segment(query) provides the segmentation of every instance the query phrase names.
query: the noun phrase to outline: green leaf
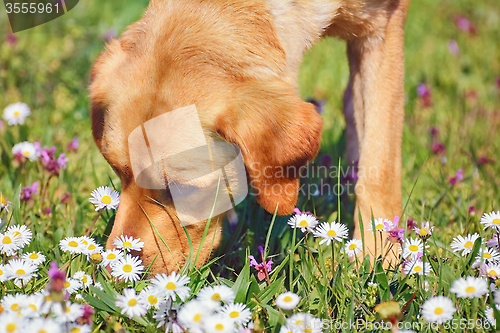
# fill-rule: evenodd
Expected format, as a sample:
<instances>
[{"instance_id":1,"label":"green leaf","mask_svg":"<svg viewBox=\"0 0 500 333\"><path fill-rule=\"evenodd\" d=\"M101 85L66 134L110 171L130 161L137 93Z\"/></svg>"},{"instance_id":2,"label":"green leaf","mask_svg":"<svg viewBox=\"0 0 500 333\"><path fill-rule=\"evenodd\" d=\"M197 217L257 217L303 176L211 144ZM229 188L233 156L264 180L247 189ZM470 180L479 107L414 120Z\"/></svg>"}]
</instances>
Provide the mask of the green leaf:
<instances>
[{"instance_id":1,"label":"green leaf","mask_svg":"<svg viewBox=\"0 0 500 333\"><path fill-rule=\"evenodd\" d=\"M268 286L263 289L258 295L259 299L262 303L268 303L273 297L276 294L283 288L284 288L284 281L286 277L282 276L283 277L279 279L272 283Z\"/></svg>"}]
</instances>

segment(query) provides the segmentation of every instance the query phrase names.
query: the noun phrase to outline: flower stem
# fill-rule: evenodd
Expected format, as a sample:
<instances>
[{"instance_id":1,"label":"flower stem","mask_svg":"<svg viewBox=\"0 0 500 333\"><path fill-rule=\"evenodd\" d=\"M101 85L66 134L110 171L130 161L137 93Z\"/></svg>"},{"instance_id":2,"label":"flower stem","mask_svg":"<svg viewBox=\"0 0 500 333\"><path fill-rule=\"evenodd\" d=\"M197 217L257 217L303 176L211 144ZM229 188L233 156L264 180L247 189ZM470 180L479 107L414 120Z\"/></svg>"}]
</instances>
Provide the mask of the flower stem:
<instances>
[{"instance_id":1,"label":"flower stem","mask_svg":"<svg viewBox=\"0 0 500 333\"><path fill-rule=\"evenodd\" d=\"M99 209L99 213L98 215L95 219L86 233L85 236L88 236L93 228L96 222L100 217L102 214L103 209L101 209L100 211Z\"/></svg>"}]
</instances>

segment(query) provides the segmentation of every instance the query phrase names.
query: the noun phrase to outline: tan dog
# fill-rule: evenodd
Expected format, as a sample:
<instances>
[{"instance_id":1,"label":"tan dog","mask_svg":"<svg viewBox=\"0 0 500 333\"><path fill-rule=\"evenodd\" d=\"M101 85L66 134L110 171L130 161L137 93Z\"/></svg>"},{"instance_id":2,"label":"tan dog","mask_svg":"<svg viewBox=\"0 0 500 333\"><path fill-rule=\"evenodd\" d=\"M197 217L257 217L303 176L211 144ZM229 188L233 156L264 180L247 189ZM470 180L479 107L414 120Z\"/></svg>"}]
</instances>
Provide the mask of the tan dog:
<instances>
[{"instance_id":1,"label":"tan dog","mask_svg":"<svg viewBox=\"0 0 500 333\"><path fill-rule=\"evenodd\" d=\"M302 101L297 93L297 76L303 53L324 35L336 36L347 40L350 70L350 81L344 96L349 161L359 161L359 167L377 171L359 175L357 205L366 224L370 219L372 209L375 217L393 217L401 212L401 146L403 121L404 29L408 0L167 0L152 2L142 19L129 27L118 40L113 40L95 62L91 75L92 125L95 140L100 150L122 181L121 201L107 247L113 247L111 240L122 234L140 237L145 243L142 257L147 265L159 254L153 266L154 271L179 270L189 253L187 237L178 220L168 191L143 189L137 185L132 172L127 140L131 132L145 122L166 112L190 105L196 105L206 138L227 141L239 145L259 202L268 212L274 212L278 204L278 214L290 214L295 206L299 184L298 175L293 173L267 180L264 176L266 167L301 167L317 154L320 145L322 122L313 105ZM212 240L216 246L220 239L220 225L223 215L218 215L210 224L208 239L203 245L197 265L203 264L210 256ZM205 226L205 222L187 226L196 254ZM365 232L365 240L370 252L374 252L373 236ZM156 233L154 226L168 245L168 250ZM288 190L277 193L271 190L277 186ZM357 226L354 237L360 238L360 230Z\"/></svg>"}]
</instances>

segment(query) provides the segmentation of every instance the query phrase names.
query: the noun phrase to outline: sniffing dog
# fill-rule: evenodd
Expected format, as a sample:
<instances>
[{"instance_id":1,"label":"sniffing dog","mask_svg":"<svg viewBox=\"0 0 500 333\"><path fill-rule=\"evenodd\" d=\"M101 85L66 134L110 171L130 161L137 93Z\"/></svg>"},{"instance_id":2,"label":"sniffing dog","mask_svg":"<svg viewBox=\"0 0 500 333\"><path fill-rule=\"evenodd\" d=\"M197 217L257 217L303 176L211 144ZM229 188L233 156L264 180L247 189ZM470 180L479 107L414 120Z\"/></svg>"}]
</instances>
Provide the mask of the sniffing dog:
<instances>
[{"instance_id":1,"label":"sniffing dog","mask_svg":"<svg viewBox=\"0 0 500 333\"><path fill-rule=\"evenodd\" d=\"M344 94L348 160L362 168L377 171L360 174L356 184L362 191L357 191L354 237L361 238L357 215L359 211L366 226L373 212L375 217L393 217L401 212L401 147L404 112L404 26L409 0L152 0L142 19L132 25L116 40L112 40L92 66L90 91L93 135L99 149L122 181L121 200L107 247L113 247L112 239L123 234L141 238L146 243L141 256L147 266L158 255L152 268L154 272L179 270L189 253L188 241L180 223L168 191L139 187L133 175L127 140L132 131L147 121L166 112L195 104L206 137L233 143L239 147L258 201L265 210L283 215L291 213L297 201L299 182L298 175L293 173L280 177L264 179L265 167L301 167L315 157L320 147L322 120L312 104L304 102L298 95L297 77L303 53L323 36L335 36L347 41L350 72L349 83ZM213 245L218 245L220 237L222 214L211 219L207 238L200 251L198 266L208 259ZM196 254L205 228L205 222L186 226ZM374 237L365 231L365 242L369 253L375 253ZM289 190L278 193L272 190L274 185ZM174 128L165 127L167 133Z\"/></svg>"}]
</instances>

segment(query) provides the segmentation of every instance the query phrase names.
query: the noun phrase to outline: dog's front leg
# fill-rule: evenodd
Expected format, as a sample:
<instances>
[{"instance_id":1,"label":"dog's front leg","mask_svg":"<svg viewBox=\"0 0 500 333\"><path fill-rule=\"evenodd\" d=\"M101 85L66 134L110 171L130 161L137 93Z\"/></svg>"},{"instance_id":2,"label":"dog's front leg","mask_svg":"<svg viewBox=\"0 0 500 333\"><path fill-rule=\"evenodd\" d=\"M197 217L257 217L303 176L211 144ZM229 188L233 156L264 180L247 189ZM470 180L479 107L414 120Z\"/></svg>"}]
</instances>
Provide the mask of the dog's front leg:
<instances>
[{"instance_id":1,"label":"dog's front leg","mask_svg":"<svg viewBox=\"0 0 500 333\"><path fill-rule=\"evenodd\" d=\"M355 238L362 239L358 216L360 211L365 229L364 239L367 251L373 257L376 251L378 257L383 252L379 235L377 235L377 247L373 233L366 230L371 220L372 211L375 218L379 217L392 219L401 213L401 147L404 112L404 26L407 2L402 0L389 14L387 24L381 33L358 38L348 41L348 51L350 70L350 82L344 98L348 137L353 139L357 146L350 143L348 157L352 159L358 159L358 180L356 185ZM394 254L389 254L387 258L394 258ZM384 244L387 237L383 235Z\"/></svg>"}]
</instances>

